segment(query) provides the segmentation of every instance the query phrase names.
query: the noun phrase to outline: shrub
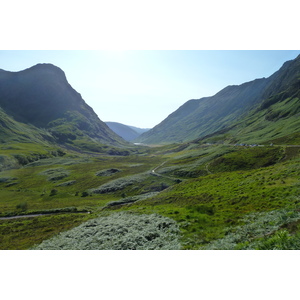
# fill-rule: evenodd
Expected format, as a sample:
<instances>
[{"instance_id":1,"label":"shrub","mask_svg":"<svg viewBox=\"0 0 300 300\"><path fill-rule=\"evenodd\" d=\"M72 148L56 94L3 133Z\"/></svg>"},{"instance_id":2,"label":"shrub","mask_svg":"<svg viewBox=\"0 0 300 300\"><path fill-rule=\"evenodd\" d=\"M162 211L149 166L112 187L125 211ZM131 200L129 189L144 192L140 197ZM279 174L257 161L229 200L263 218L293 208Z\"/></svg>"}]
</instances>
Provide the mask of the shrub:
<instances>
[{"instance_id":1,"label":"shrub","mask_svg":"<svg viewBox=\"0 0 300 300\"><path fill-rule=\"evenodd\" d=\"M76 180L69 180L71 181L64 182L57 185L55 186L59 187L64 186L68 186L72 185L76 183Z\"/></svg>"},{"instance_id":2,"label":"shrub","mask_svg":"<svg viewBox=\"0 0 300 300\"><path fill-rule=\"evenodd\" d=\"M105 208L108 207L118 206L120 205L129 204L137 201L146 199L154 196L158 194L158 192L151 192L149 193L143 194L135 196L129 197L122 197L122 199L116 201L112 201L106 204ZM123 192L122 196L124 194Z\"/></svg>"},{"instance_id":3,"label":"shrub","mask_svg":"<svg viewBox=\"0 0 300 300\"><path fill-rule=\"evenodd\" d=\"M63 168L51 168L53 169L48 169L40 173L40 175L44 175L47 176L47 180L50 181L55 181L60 180L68 176L69 176L69 171L68 171Z\"/></svg>"},{"instance_id":4,"label":"shrub","mask_svg":"<svg viewBox=\"0 0 300 300\"><path fill-rule=\"evenodd\" d=\"M262 250L299 250L300 248L300 234L298 233L294 235L289 234L287 230L280 230L277 232L271 237L269 239L260 241L255 244L255 249Z\"/></svg>"},{"instance_id":5,"label":"shrub","mask_svg":"<svg viewBox=\"0 0 300 300\"><path fill-rule=\"evenodd\" d=\"M254 213L245 216L242 221L245 221L244 225L231 228L228 228L225 238L215 240L208 245L203 249L216 250L250 249L291 249L287 246L293 244L288 244L289 239L286 233L284 233L279 229L284 225L289 224L294 222L300 220L300 210L283 209L268 212ZM297 244L300 248L300 240L299 237L296 243L294 240L294 244Z\"/></svg>"},{"instance_id":6,"label":"shrub","mask_svg":"<svg viewBox=\"0 0 300 300\"><path fill-rule=\"evenodd\" d=\"M143 181L147 178L148 174L149 173L143 173L138 175L128 176L124 177L113 180L105 184L104 184L97 188L93 189L90 190L91 193L102 194L111 192L115 192L119 190L121 190L131 185L142 182Z\"/></svg>"},{"instance_id":7,"label":"shrub","mask_svg":"<svg viewBox=\"0 0 300 300\"><path fill-rule=\"evenodd\" d=\"M33 249L40 250L116 250L167 250L180 249L179 236L179 230L175 221L171 219L156 214L148 215L138 215L122 212L124 213L115 213L105 217L100 217L86 222L77 227L65 232L61 233L57 236L51 239L44 241Z\"/></svg>"}]
</instances>

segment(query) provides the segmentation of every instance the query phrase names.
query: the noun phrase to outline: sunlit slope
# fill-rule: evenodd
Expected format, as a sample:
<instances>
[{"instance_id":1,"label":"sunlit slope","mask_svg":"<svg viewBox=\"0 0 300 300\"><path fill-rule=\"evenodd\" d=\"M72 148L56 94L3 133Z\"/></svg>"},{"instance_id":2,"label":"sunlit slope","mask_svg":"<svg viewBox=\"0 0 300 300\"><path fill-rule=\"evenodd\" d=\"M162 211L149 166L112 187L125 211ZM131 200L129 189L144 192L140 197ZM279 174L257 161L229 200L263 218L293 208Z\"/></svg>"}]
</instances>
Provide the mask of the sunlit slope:
<instances>
[{"instance_id":1,"label":"sunlit slope","mask_svg":"<svg viewBox=\"0 0 300 300\"><path fill-rule=\"evenodd\" d=\"M276 77L265 93L263 101L253 109L243 115L241 119L234 123L229 127L224 129L223 132L219 132L203 139L209 141L225 141L231 143L239 142L246 143L262 143L266 142L278 144L292 144L296 145L300 143L300 121L299 117L300 111L300 60L299 58L291 64L286 66L284 72L274 74Z\"/></svg>"},{"instance_id":2,"label":"sunlit slope","mask_svg":"<svg viewBox=\"0 0 300 300\"><path fill-rule=\"evenodd\" d=\"M148 132L139 137L136 141L148 144L169 143L187 141L207 136L224 130L226 131L233 126L236 126L237 121L243 122L245 116L250 117L249 112L253 113L254 108L268 109L271 104L275 104L279 101L283 101L289 97L296 97L299 87L299 66L300 56L295 59L284 64L281 69L268 78L259 79L236 86L228 86L215 95L211 97L202 98L198 100L191 100L187 102L158 125ZM290 110L298 110L291 107ZM291 115L289 113L286 117Z\"/></svg>"}]
</instances>

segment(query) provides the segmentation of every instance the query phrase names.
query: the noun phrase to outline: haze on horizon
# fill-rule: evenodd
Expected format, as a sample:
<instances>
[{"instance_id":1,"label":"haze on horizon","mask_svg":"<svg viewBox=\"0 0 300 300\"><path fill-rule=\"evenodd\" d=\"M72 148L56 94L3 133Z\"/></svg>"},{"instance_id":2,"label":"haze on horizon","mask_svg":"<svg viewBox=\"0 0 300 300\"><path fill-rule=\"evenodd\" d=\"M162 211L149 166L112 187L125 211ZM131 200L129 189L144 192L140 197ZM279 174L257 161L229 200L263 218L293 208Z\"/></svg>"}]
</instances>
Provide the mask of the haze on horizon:
<instances>
[{"instance_id":1,"label":"haze on horizon","mask_svg":"<svg viewBox=\"0 0 300 300\"><path fill-rule=\"evenodd\" d=\"M62 69L65 73L68 81L71 85L93 109L102 121L112 121L142 128L151 128L158 124L188 100L211 96L229 85L238 85L257 78L268 77L278 70L285 61L296 58L300 51L294 50L240 50L236 51L230 50L140 50L109 51L101 50L1 50L0 55L0 68L9 71L20 71L39 63L51 63Z\"/></svg>"}]
</instances>

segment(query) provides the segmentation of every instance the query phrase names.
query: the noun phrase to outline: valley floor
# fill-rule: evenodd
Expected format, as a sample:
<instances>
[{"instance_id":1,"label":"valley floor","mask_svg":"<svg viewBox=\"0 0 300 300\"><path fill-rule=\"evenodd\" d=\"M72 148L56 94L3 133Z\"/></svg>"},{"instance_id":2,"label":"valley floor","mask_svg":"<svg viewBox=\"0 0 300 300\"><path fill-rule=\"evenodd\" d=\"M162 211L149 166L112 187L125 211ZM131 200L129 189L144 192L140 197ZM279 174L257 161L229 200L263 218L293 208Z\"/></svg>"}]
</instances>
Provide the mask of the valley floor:
<instances>
[{"instance_id":1,"label":"valley floor","mask_svg":"<svg viewBox=\"0 0 300 300\"><path fill-rule=\"evenodd\" d=\"M126 156L91 155L66 152L65 155L39 158L20 166L3 168L0 174L0 249L300 249L300 200L299 196L300 154L299 146L274 146L256 147L187 143L152 148L137 146L137 151ZM2 166L13 163L13 151L1 150Z\"/></svg>"}]
</instances>

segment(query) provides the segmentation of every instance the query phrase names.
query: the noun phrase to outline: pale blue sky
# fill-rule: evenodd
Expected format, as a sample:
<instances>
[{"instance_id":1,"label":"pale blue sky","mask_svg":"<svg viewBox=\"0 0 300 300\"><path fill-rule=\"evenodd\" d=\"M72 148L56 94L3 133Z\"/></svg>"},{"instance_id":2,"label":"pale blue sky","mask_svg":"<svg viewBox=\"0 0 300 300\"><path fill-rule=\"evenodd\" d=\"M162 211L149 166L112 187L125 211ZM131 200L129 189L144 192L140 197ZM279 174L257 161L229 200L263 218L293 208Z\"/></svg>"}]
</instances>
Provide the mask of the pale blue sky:
<instances>
[{"instance_id":1,"label":"pale blue sky","mask_svg":"<svg viewBox=\"0 0 300 300\"><path fill-rule=\"evenodd\" d=\"M46 50L26 51L17 50L11 51L1 50L0 55L0 68L9 71L19 71L30 67L38 63L51 63L59 67L64 71L69 82L75 90L81 94L86 103L92 107L102 121L113 121L144 128L155 126L180 106L190 99L198 99L202 97L211 96L228 85L240 84L257 78L268 77L280 68L285 61L295 58L300 52L296 50L291 51L267 50L256 51L252 50L233 51L229 50L224 51L218 50L214 51L202 50L157 50L113 51L95 50L91 51L69 50L50 51Z\"/></svg>"}]
</instances>

